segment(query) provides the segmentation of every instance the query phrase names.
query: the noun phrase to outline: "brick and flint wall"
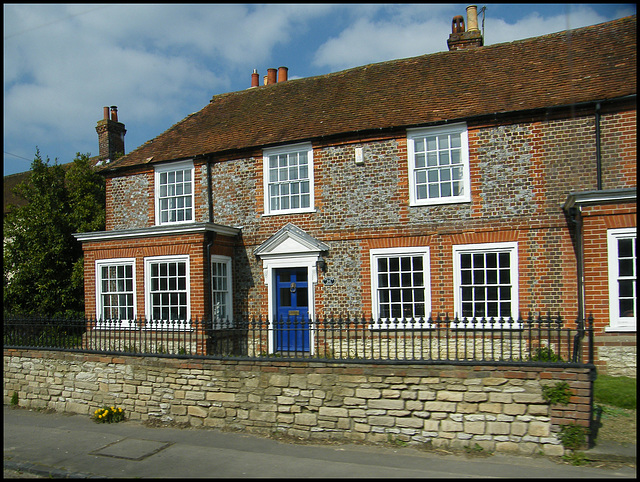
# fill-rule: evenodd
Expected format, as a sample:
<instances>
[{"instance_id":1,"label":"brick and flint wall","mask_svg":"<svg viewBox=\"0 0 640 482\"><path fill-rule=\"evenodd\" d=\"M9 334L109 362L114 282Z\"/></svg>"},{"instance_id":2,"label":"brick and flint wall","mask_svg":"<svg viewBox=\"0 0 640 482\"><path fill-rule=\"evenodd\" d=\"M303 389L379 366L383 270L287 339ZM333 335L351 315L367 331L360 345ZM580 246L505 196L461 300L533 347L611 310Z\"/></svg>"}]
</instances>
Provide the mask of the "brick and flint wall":
<instances>
[{"instance_id":1,"label":"brick and flint wall","mask_svg":"<svg viewBox=\"0 0 640 482\"><path fill-rule=\"evenodd\" d=\"M458 244L518 242L519 308L523 316L538 313L560 315L571 327L578 313L578 289L574 230L562 207L569 193L596 190L595 118L593 112L575 111L570 114L560 112L506 122L468 123L472 202L461 204L409 207L409 198L406 131L402 129L364 137L314 141L315 212L264 217L263 165L262 150L244 153L241 157L212 159L211 170L213 219L218 224L242 227L242 235L234 249L234 313L241 315L266 315L268 303L261 262L252 252L287 223L292 223L331 247L325 258L329 269L320 276L334 278L335 284L326 287L320 280L315 289L316 315L369 314L372 308L370 250L383 247L428 246L430 250L430 291L432 315L455 315L452 246ZM603 190L637 186L635 109L604 109L601 118L601 150ZM150 227L154 224L153 167L148 166L108 179L107 229ZM602 335L601 342L623 347L626 362L635 358L635 343L608 333L608 287L594 274L591 294L586 299L585 314L594 314L596 332ZM196 164L196 221L207 220L207 164ZM602 251L588 269L601 275L606 272L606 251ZM625 212L625 224L635 226L635 206ZM353 149L362 147L364 164L355 166ZM609 361L599 367L606 371Z\"/></svg>"},{"instance_id":2,"label":"brick and flint wall","mask_svg":"<svg viewBox=\"0 0 640 482\"><path fill-rule=\"evenodd\" d=\"M4 403L9 404L13 393L18 393L19 406L90 415L98 408L111 405L123 408L128 419L183 423L196 427L239 430L259 434L279 433L312 441L330 440L373 443L395 442L444 448L480 447L489 451L560 456L565 450L558 438L559 427L572 423L588 427L590 416L590 372L589 368L447 365L399 365L271 361L251 361L115 356L10 349L4 351ZM542 397L542 387L567 381L573 394L568 405L549 405Z\"/></svg>"}]
</instances>

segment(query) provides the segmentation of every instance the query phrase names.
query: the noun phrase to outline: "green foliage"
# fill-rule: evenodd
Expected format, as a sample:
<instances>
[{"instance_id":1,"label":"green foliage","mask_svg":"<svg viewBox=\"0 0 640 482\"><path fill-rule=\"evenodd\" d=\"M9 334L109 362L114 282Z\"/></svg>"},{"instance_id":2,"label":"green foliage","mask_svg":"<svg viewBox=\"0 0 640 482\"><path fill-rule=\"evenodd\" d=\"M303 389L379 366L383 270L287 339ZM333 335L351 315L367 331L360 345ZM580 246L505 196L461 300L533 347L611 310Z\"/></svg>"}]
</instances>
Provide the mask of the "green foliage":
<instances>
[{"instance_id":1,"label":"green foliage","mask_svg":"<svg viewBox=\"0 0 640 482\"><path fill-rule=\"evenodd\" d=\"M577 451L571 451L571 453L563 455L563 459L572 465L577 466L583 465L587 463L586 457L584 453Z\"/></svg>"},{"instance_id":2,"label":"green foliage","mask_svg":"<svg viewBox=\"0 0 640 482\"><path fill-rule=\"evenodd\" d=\"M628 377L618 377L599 374L594 383L594 398L596 402L627 409L636 409L637 387L636 379Z\"/></svg>"},{"instance_id":3,"label":"green foliage","mask_svg":"<svg viewBox=\"0 0 640 482\"><path fill-rule=\"evenodd\" d=\"M559 438L565 448L575 450L585 445L586 441L586 437L589 432L587 428L573 423L562 425L560 429Z\"/></svg>"},{"instance_id":4,"label":"green foliage","mask_svg":"<svg viewBox=\"0 0 640 482\"><path fill-rule=\"evenodd\" d=\"M71 164L64 166L42 159L38 150L32 163L30 178L16 188L16 193L27 201L26 205L12 210L4 221L3 286L4 313L37 314L55 316L83 316L84 309L82 248L80 243L73 237L74 233L105 229L105 183L103 177L94 170L87 155L78 154Z\"/></svg>"},{"instance_id":5,"label":"green foliage","mask_svg":"<svg viewBox=\"0 0 640 482\"><path fill-rule=\"evenodd\" d=\"M559 362L563 362L562 358L554 352L551 348L547 347L541 347L536 349L535 353L531 355L531 361L538 361Z\"/></svg>"},{"instance_id":6,"label":"green foliage","mask_svg":"<svg viewBox=\"0 0 640 482\"><path fill-rule=\"evenodd\" d=\"M106 406L95 411L92 418L96 423L116 423L125 420L125 416L124 412L122 408L112 406L107 408Z\"/></svg>"},{"instance_id":7,"label":"green foliage","mask_svg":"<svg viewBox=\"0 0 640 482\"><path fill-rule=\"evenodd\" d=\"M570 388L567 382L559 382L553 385L547 385L542 387L542 395L546 402L550 404L565 405L569 403L572 393Z\"/></svg>"},{"instance_id":8,"label":"green foliage","mask_svg":"<svg viewBox=\"0 0 640 482\"><path fill-rule=\"evenodd\" d=\"M19 403L18 394L19 393L14 391L11 398L11 403L10 401L11 406L17 406Z\"/></svg>"}]
</instances>

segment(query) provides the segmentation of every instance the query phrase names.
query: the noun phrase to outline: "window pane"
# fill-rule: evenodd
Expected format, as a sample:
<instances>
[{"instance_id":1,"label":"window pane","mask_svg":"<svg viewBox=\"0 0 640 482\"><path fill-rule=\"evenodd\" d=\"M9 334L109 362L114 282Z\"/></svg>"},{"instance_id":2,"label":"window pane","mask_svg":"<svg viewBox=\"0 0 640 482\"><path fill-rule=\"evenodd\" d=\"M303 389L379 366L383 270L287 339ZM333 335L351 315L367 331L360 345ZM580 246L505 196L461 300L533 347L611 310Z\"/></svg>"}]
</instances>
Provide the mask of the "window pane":
<instances>
[{"instance_id":1,"label":"window pane","mask_svg":"<svg viewBox=\"0 0 640 482\"><path fill-rule=\"evenodd\" d=\"M622 276L633 276L634 274L634 266L635 264L632 259L620 259L619 262L619 275Z\"/></svg>"}]
</instances>

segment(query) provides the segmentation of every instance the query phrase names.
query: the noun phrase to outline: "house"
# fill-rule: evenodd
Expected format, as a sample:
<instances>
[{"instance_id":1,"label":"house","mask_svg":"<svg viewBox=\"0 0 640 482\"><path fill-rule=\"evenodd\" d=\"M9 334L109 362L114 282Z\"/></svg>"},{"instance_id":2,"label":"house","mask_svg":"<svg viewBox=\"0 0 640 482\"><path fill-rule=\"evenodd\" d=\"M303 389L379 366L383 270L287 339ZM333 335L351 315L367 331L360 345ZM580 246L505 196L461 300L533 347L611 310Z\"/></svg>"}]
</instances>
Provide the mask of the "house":
<instances>
[{"instance_id":1,"label":"house","mask_svg":"<svg viewBox=\"0 0 640 482\"><path fill-rule=\"evenodd\" d=\"M484 46L473 6L465 28L462 17L454 17L448 51L368 65L317 77L288 80L288 68L269 69L263 86L254 70L248 89L214 96L208 104L133 151L103 166L107 181L107 226L104 232L77 234L85 254L85 293L87 316L132 322L136 316L167 319L262 316L269 319L294 315L317 317L330 314L365 314L376 320L391 320L400 330L411 317L438 316L515 318L530 313L558 313L566 323L594 314L598 365L607 372L620 373L631 366L635 377L636 325L636 17L504 44Z\"/></svg>"}]
</instances>

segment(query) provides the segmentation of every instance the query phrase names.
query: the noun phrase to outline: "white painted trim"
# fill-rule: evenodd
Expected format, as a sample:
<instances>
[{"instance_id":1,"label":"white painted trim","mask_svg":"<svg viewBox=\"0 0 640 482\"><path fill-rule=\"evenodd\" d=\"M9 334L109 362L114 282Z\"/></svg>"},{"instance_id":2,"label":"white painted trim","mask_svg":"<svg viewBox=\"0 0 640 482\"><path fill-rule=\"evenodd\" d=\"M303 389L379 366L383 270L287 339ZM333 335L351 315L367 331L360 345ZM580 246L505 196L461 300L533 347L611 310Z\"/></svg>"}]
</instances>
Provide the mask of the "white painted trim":
<instances>
[{"instance_id":1,"label":"white painted trim","mask_svg":"<svg viewBox=\"0 0 640 482\"><path fill-rule=\"evenodd\" d=\"M194 165L192 160L185 161L182 161L154 166L154 210L155 220L154 224L158 226L162 225L163 226L181 224L192 224L195 220L196 216L195 197L195 188L196 182ZM159 196L160 174L166 172L174 171L176 170L191 170L191 201L192 219L183 221L165 222L161 222L160 217Z\"/></svg>"},{"instance_id":2,"label":"white painted trim","mask_svg":"<svg viewBox=\"0 0 640 482\"><path fill-rule=\"evenodd\" d=\"M145 309L145 315L147 319L152 320L150 284L150 264L155 262L170 261L186 261L186 276L187 282L186 286L187 298L187 312L185 321L190 322L191 318L191 292L190 287L191 283L190 270L190 259L189 255L167 255L161 256L144 257L144 287Z\"/></svg>"},{"instance_id":3,"label":"white painted trim","mask_svg":"<svg viewBox=\"0 0 640 482\"><path fill-rule=\"evenodd\" d=\"M95 272L95 276L94 280L95 286L96 320L100 320L103 312L102 299L102 283L101 268L105 266L118 265L132 265L133 281L133 313L134 319L130 320L122 320L123 322L122 327L128 328L134 325L135 318L137 315L137 290L136 267L136 258L108 258L106 259L97 259L94 264Z\"/></svg>"},{"instance_id":4,"label":"white painted trim","mask_svg":"<svg viewBox=\"0 0 640 482\"><path fill-rule=\"evenodd\" d=\"M315 286L318 280L316 264L320 256L320 252L316 254L283 256L263 259L263 268L264 282L267 287L268 295L268 309L270 324L268 342L268 347L269 353L273 353L275 349L274 342L271 330L275 314L275 289L274 291L275 270L282 268L306 268L308 276L308 311L310 319L315 320ZM313 333L310 329L310 354L313 355L314 343Z\"/></svg>"},{"instance_id":5,"label":"white painted trim","mask_svg":"<svg viewBox=\"0 0 640 482\"><path fill-rule=\"evenodd\" d=\"M388 257L396 255L401 256L411 255L422 256L423 260L423 275L425 294L425 319L429 317L431 313L431 287L430 264L430 248L427 246L416 246L414 247L376 248L370 250L371 295L372 316L375 321L374 328L382 328L376 323L380 318L377 293L378 285L377 258L382 257ZM409 322L405 323L389 323L383 324L384 328L412 328L413 324Z\"/></svg>"},{"instance_id":6,"label":"white painted trim","mask_svg":"<svg viewBox=\"0 0 640 482\"><path fill-rule=\"evenodd\" d=\"M408 168L409 198L409 202L410 206L425 206L460 203L467 203L471 201L470 167L469 156L469 149L467 125L463 122L432 127L413 128L407 129L407 146ZM441 198L427 199L417 199L417 195L415 181L415 155L414 138L448 133L460 133L461 141L461 159L464 171L462 180L463 186L463 194L458 196Z\"/></svg>"},{"instance_id":7,"label":"white painted trim","mask_svg":"<svg viewBox=\"0 0 640 482\"><path fill-rule=\"evenodd\" d=\"M241 232L241 228L220 225L213 223L192 223L188 224L173 224L134 229L106 231L83 233L74 233L73 235L79 242L92 242L107 241L119 239L141 238L159 236L167 236L213 232L217 234L228 236L236 236Z\"/></svg>"},{"instance_id":8,"label":"white painted trim","mask_svg":"<svg viewBox=\"0 0 640 482\"><path fill-rule=\"evenodd\" d=\"M263 149L263 188L264 210L262 216L285 215L290 214L315 212L314 185L314 168L313 147L310 142L300 143L277 147L267 148ZM309 187L309 208L304 208L290 209L271 211L270 205L269 180L269 155L286 154L304 151L308 152L307 153Z\"/></svg>"},{"instance_id":9,"label":"white painted trim","mask_svg":"<svg viewBox=\"0 0 640 482\"><path fill-rule=\"evenodd\" d=\"M233 283L232 268L233 270L232 258L228 256L216 255L211 255L209 263L213 264L214 262L223 264L222 263L226 264L227 268L227 305L228 309L227 312L227 316L230 321L234 321L233 310ZM213 297L212 280L209 280L210 289L211 291L210 296Z\"/></svg>"},{"instance_id":10,"label":"white painted trim","mask_svg":"<svg viewBox=\"0 0 640 482\"><path fill-rule=\"evenodd\" d=\"M607 253L608 275L609 322L609 325L604 328L606 332L637 332L637 322L636 317L622 317L619 312L619 303L616 295L618 286L618 250L617 241L621 238L635 238L637 233L637 228L625 228L609 229L607 232ZM636 311L637 309L637 291L636 293Z\"/></svg>"},{"instance_id":11,"label":"white painted trim","mask_svg":"<svg viewBox=\"0 0 640 482\"><path fill-rule=\"evenodd\" d=\"M519 314L519 267L518 242L505 242L501 243L486 243L478 244L452 245L453 265L453 272L454 304L455 311L454 318L462 313L461 287L460 270L460 254L465 253L484 253L488 251L493 252L506 252L510 253L510 266L512 290L511 309L511 316L514 320L518 320ZM512 328L519 328L521 324L513 323Z\"/></svg>"}]
</instances>

